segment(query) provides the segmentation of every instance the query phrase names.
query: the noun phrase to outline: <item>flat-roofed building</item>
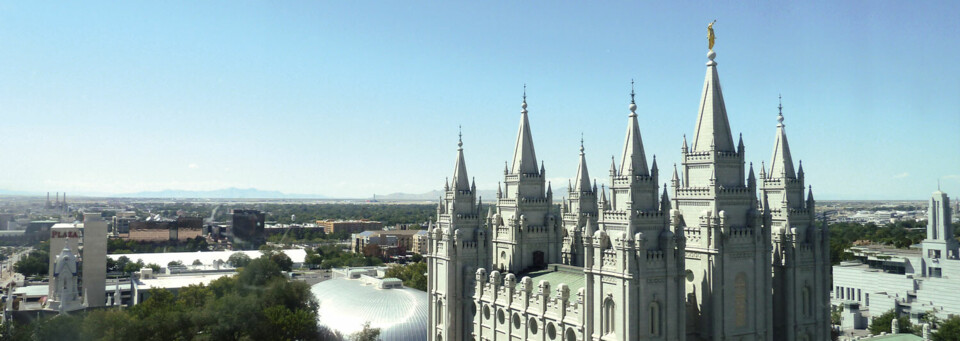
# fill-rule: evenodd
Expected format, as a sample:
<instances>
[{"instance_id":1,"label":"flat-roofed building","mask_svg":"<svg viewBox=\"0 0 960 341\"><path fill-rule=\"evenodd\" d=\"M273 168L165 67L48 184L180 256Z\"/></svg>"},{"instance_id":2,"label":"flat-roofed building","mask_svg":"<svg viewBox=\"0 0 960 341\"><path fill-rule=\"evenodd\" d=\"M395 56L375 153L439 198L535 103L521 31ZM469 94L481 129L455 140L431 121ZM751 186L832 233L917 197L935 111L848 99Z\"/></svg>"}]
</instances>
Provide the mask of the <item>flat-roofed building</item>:
<instances>
[{"instance_id":1,"label":"flat-roofed building","mask_svg":"<svg viewBox=\"0 0 960 341\"><path fill-rule=\"evenodd\" d=\"M129 222L129 229L126 238L130 240L152 242L175 241L185 241L189 239L195 238L203 235L203 223L202 218L196 217L179 217L175 220L149 221L135 221Z\"/></svg>"},{"instance_id":2,"label":"flat-roofed building","mask_svg":"<svg viewBox=\"0 0 960 341\"><path fill-rule=\"evenodd\" d=\"M327 234L340 233L338 232L349 233L356 233L366 231L381 230L383 226L382 222L365 220L318 220L317 225L322 227Z\"/></svg>"}]
</instances>

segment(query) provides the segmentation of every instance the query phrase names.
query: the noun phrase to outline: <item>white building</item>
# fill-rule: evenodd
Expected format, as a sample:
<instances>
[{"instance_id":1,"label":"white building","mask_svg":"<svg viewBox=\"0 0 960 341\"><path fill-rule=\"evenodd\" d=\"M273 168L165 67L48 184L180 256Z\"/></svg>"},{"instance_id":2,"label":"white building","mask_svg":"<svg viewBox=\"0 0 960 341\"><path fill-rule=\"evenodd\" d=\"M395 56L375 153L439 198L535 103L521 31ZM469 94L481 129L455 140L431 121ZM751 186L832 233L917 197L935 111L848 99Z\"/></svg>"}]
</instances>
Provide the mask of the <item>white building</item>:
<instances>
[{"instance_id":1,"label":"white building","mask_svg":"<svg viewBox=\"0 0 960 341\"><path fill-rule=\"evenodd\" d=\"M959 245L954 236L949 198L944 192L936 191L929 202L927 230L927 237L923 242L908 249L900 249L876 245L852 247L848 250L858 260L846 262L833 267L833 282L832 303L839 306L853 302L859 303L861 313L867 320L891 310L903 315L907 315L917 324L925 314L933 314L941 319L960 315L960 270Z\"/></svg>"},{"instance_id":2,"label":"white building","mask_svg":"<svg viewBox=\"0 0 960 341\"><path fill-rule=\"evenodd\" d=\"M619 164L614 159L610 171L610 191L591 185L582 142L578 169L558 217L553 214L553 194L542 163L537 164L525 97L522 105L520 125L512 161L504 168L504 184L498 188L496 205L482 218L475 185L470 182L460 140L453 176L438 207L437 225L429 233L428 275L429 340L820 340L829 339L829 257L826 231L815 225L813 191L804 198L803 170L795 174L781 119L769 177L761 167L761 199L752 165L747 176L743 141L734 146L713 53L711 49L692 147L683 139L683 175L675 168L672 181L674 199L669 199L666 184L661 192L656 159L648 166L636 113L637 107L631 98L626 139Z\"/></svg>"}]
</instances>

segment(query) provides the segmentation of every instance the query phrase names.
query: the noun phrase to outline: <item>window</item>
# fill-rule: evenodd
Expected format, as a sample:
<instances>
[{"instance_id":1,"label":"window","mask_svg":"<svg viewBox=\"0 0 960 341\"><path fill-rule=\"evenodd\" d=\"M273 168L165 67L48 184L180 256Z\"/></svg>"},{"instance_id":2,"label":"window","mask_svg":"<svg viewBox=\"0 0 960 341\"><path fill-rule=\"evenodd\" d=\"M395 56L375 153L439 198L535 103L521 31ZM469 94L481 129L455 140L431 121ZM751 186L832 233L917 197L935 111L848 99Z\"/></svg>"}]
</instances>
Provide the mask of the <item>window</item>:
<instances>
[{"instance_id":1,"label":"window","mask_svg":"<svg viewBox=\"0 0 960 341\"><path fill-rule=\"evenodd\" d=\"M809 316L811 311L812 310L810 306L811 302L810 291L809 287L805 286L802 290L802 310L803 316Z\"/></svg>"},{"instance_id":2,"label":"window","mask_svg":"<svg viewBox=\"0 0 960 341\"><path fill-rule=\"evenodd\" d=\"M747 317L748 302L747 301L747 281L745 273L740 273L736 276L734 286L734 293L735 325L738 327L746 327L748 318Z\"/></svg>"},{"instance_id":3,"label":"window","mask_svg":"<svg viewBox=\"0 0 960 341\"><path fill-rule=\"evenodd\" d=\"M437 304L436 312L436 316L437 324L442 324L443 322L443 305L442 301L438 301Z\"/></svg>"},{"instance_id":4,"label":"window","mask_svg":"<svg viewBox=\"0 0 960 341\"><path fill-rule=\"evenodd\" d=\"M530 333L535 335L538 331L538 324L535 318L530 318L528 322Z\"/></svg>"},{"instance_id":5,"label":"window","mask_svg":"<svg viewBox=\"0 0 960 341\"><path fill-rule=\"evenodd\" d=\"M557 335L557 331L554 323L549 323L547 326L546 330L547 332L547 336L549 340L555 340Z\"/></svg>"},{"instance_id":6,"label":"window","mask_svg":"<svg viewBox=\"0 0 960 341\"><path fill-rule=\"evenodd\" d=\"M660 336L660 308L659 303L653 302L650 306L650 334L653 336Z\"/></svg>"},{"instance_id":7,"label":"window","mask_svg":"<svg viewBox=\"0 0 960 341\"><path fill-rule=\"evenodd\" d=\"M577 338L576 333L573 328L568 328L566 332L566 341L577 341Z\"/></svg>"},{"instance_id":8,"label":"window","mask_svg":"<svg viewBox=\"0 0 960 341\"><path fill-rule=\"evenodd\" d=\"M515 329L520 329L521 327L521 319L519 315L520 314L514 313L512 317L512 319L513 325Z\"/></svg>"},{"instance_id":9,"label":"window","mask_svg":"<svg viewBox=\"0 0 960 341\"><path fill-rule=\"evenodd\" d=\"M611 334L615 332L615 319L614 321L616 306L612 298L608 297L604 303L603 320L603 327L602 329L605 335L607 334Z\"/></svg>"},{"instance_id":10,"label":"window","mask_svg":"<svg viewBox=\"0 0 960 341\"><path fill-rule=\"evenodd\" d=\"M869 293L866 293L865 296L864 306L870 307L869 306Z\"/></svg>"}]
</instances>

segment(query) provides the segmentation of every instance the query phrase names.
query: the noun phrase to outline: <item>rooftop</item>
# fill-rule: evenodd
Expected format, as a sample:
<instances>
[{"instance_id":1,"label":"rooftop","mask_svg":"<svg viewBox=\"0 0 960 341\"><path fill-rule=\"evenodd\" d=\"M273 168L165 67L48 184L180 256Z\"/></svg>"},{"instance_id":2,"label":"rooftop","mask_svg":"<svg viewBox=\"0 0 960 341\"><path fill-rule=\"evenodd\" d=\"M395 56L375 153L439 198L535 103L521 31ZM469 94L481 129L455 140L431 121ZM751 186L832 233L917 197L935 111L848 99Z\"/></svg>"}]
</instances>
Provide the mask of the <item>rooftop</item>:
<instances>
[{"instance_id":1,"label":"rooftop","mask_svg":"<svg viewBox=\"0 0 960 341\"><path fill-rule=\"evenodd\" d=\"M526 276L530 277L535 285L541 281L546 281L550 283L552 287L556 288L561 283L566 284L569 288L571 293L575 293L585 286L585 279L583 269L579 267L556 264L549 264L546 269L528 272L520 275L520 278ZM518 281L517 285L521 285Z\"/></svg>"}]
</instances>

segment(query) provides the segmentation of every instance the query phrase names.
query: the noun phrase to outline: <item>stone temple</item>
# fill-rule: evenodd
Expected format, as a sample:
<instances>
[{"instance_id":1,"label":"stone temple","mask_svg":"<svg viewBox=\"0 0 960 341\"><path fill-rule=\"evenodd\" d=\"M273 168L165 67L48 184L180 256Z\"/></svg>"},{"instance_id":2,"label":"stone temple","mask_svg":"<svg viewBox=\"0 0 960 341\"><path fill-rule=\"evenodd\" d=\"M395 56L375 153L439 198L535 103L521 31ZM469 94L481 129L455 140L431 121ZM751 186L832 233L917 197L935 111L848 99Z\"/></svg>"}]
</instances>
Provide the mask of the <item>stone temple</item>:
<instances>
[{"instance_id":1,"label":"stone temple","mask_svg":"<svg viewBox=\"0 0 960 341\"><path fill-rule=\"evenodd\" d=\"M537 162L525 95L522 105L519 130L512 161L507 163L495 202L483 209L475 185L468 176L462 139L458 145L453 177L444 186L445 193L437 208L437 224L430 229L428 262L429 340L567 340L828 340L830 335L828 233L816 220L812 189L805 188L802 164L795 169L780 111L770 167L761 166L758 174L746 161L742 137L736 144L730 129L714 54L711 49L692 142L683 137L681 167L674 166L668 185L661 180L658 164L646 156L637 117L637 106L631 93L625 141L619 160L612 160L608 175L610 188L598 187L587 170L586 153L581 142L578 167L558 211L552 187L546 180L544 164Z\"/></svg>"}]
</instances>

